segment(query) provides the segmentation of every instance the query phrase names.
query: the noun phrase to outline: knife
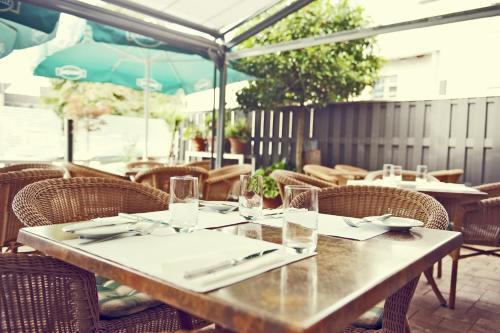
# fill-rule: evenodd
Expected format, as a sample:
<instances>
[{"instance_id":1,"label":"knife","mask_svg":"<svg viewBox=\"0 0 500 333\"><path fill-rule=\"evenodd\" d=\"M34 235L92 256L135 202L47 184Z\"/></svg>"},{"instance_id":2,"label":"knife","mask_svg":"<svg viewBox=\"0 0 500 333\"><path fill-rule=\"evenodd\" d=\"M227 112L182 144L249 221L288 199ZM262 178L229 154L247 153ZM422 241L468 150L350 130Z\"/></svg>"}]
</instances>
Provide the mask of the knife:
<instances>
[{"instance_id":1,"label":"knife","mask_svg":"<svg viewBox=\"0 0 500 333\"><path fill-rule=\"evenodd\" d=\"M274 252L279 249L270 249L268 250L256 252L246 256L239 258L225 260L218 263L200 268L187 271L183 274L185 279L192 279L207 275L213 273L221 271L229 268L234 267L254 259L262 257L266 255Z\"/></svg>"}]
</instances>

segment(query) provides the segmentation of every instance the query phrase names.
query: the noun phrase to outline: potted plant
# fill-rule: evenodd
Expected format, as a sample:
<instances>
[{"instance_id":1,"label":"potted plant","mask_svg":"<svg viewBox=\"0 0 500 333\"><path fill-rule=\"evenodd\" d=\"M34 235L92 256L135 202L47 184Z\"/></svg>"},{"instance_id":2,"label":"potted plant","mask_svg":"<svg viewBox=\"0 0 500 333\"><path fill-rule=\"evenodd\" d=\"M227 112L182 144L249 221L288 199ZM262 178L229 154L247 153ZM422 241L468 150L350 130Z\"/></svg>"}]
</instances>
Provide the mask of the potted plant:
<instances>
[{"instance_id":1,"label":"potted plant","mask_svg":"<svg viewBox=\"0 0 500 333\"><path fill-rule=\"evenodd\" d=\"M206 141L201 130L192 122L190 122L184 129L183 134L183 138L186 140L191 140L192 144L192 148L196 151L205 151L206 145Z\"/></svg>"},{"instance_id":2,"label":"potted plant","mask_svg":"<svg viewBox=\"0 0 500 333\"><path fill-rule=\"evenodd\" d=\"M285 169L286 165L286 161L284 159L267 167L261 168L255 171L255 174L263 177L263 193L264 199L263 204L264 208L275 208L279 207L282 203L281 199L278 185L275 181L270 175L273 170L280 169Z\"/></svg>"},{"instance_id":3,"label":"potted plant","mask_svg":"<svg viewBox=\"0 0 500 333\"><path fill-rule=\"evenodd\" d=\"M230 142L231 148L231 153L238 154L242 154L245 152L248 140L250 136L250 131L244 118L233 124L228 124L225 129L225 135Z\"/></svg>"}]
</instances>

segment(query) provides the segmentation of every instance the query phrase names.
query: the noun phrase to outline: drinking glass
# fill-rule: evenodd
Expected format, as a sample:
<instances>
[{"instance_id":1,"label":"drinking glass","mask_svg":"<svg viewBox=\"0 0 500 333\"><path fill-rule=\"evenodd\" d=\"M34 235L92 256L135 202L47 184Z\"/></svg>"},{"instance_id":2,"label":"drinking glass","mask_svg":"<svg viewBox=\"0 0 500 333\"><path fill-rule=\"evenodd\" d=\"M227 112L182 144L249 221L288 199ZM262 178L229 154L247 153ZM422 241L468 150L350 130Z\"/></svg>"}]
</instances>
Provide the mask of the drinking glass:
<instances>
[{"instance_id":1,"label":"drinking glass","mask_svg":"<svg viewBox=\"0 0 500 333\"><path fill-rule=\"evenodd\" d=\"M427 175L428 169L426 165L417 165L416 170L416 182L420 183L424 183L427 182Z\"/></svg>"},{"instance_id":2,"label":"drinking glass","mask_svg":"<svg viewBox=\"0 0 500 333\"><path fill-rule=\"evenodd\" d=\"M181 232L189 232L193 231L198 222L199 193L198 182L198 178L190 176L175 176L170 178L170 196L169 200L170 220L171 224L181 229Z\"/></svg>"},{"instance_id":3,"label":"drinking glass","mask_svg":"<svg viewBox=\"0 0 500 333\"><path fill-rule=\"evenodd\" d=\"M239 210L241 216L248 221L255 220L261 217L262 213L263 205L263 180L262 176L256 175L241 175L240 178Z\"/></svg>"},{"instance_id":4,"label":"drinking glass","mask_svg":"<svg viewBox=\"0 0 500 333\"><path fill-rule=\"evenodd\" d=\"M285 191L283 223L282 238L284 247L295 253L303 253L308 254L314 252L317 246L318 212L318 188L310 186L300 185L286 185Z\"/></svg>"},{"instance_id":5,"label":"drinking glass","mask_svg":"<svg viewBox=\"0 0 500 333\"><path fill-rule=\"evenodd\" d=\"M383 169L382 179L385 180L391 180L393 176L393 165L391 164L385 164L384 163L382 171Z\"/></svg>"},{"instance_id":6,"label":"drinking glass","mask_svg":"<svg viewBox=\"0 0 500 333\"><path fill-rule=\"evenodd\" d=\"M394 165L392 169L393 171L393 177L394 181L399 182L403 181L402 180L402 175L403 173L402 166L398 165Z\"/></svg>"}]
</instances>

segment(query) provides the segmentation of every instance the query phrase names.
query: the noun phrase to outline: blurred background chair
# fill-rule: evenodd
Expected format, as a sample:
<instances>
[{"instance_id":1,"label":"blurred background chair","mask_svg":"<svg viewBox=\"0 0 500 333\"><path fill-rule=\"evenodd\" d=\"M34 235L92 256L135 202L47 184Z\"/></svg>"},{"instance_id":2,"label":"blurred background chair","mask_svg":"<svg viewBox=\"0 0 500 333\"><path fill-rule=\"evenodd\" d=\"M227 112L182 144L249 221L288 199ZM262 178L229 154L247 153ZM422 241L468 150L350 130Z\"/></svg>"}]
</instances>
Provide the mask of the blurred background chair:
<instances>
[{"instance_id":1,"label":"blurred background chair","mask_svg":"<svg viewBox=\"0 0 500 333\"><path fill-rule=\"evenodd\" d=\"M442 182L451 183L458 183L464 171L461 169L451 169L449 170L443 170L431 171L427 174L431 175L437 179Z\"/></svg>"},{"instance_id":2,"label":"blurred background chair","mask_svg":"<svg viewBox=\"0 0 500 333\"><path fill-rule=\"evenodd\" d=\"M0 168L0 173L8 172L13 171L20 171L28 169L43 169L58 170L62 170L62 168L57 166L53 164L45 163L24 163L22 164L16 164Z\"/></svg>"},{"instance_id":3,"label":"blurred background chair","mask_svg":"<svg viewBox=\"0 0 500 333\"><path fill-rule=\"evenodd\" d=\"M252 171L252 166L249 164L244 164L240 165L231 165L216 169L210 170L208 173L208 177L204 183L203 196L204 200L223 200L234 199L238 197L240 176L243 175L250 175Z\"/></svg>"},{"instance_id":4,"label":"blurred background chair","mask_svg":"<svg viewBox=\"0 0 500 333\"><path fill-rule=\"evenodd\" d=\"M144 160L140 160L138 161L133 161L126 164L126 166L127 170L144 169L150 169L156 167L160 167L165 166L165 164L160 162Z\"/></svg>"},{"instance_id":5,"label":"blurred background chair","mask_svg":"<svg viewBox=\"0 0 500 333\"><path fill-rule=\"evenodd\" d=\"M354 175L355 179L364 179L368 173L369 171L365 169L350 165L344 164L336 164L335 167L336 170L347 171L345 172L350 172Z\"/></svg>"},{"instance_id":6,"label":"blurred background chair","mask_svg":"<svg viewBox=\"0 0 500 333\"><path fill-rule=\"evenodd\" d=\"M17 194L13 203L13 210L24 226L48 225L71 222L83 221L99 217L116 216L119 212L134 213L163 210L168 207L168 193L128 181L100 178L90 178L79 177L67 179L53 179L30 184ZM85 287L76 296L79 301L86 302L87 312L78 313L79 309L60 309L62 313L72 312L75 317L67 315L64 319L78 323L78 318L87 318L96 330L96 321L100 313L101 317L116 318L111 320L99 320L99 326L103 325L105 331L136 332L174 330L180 327L179 315L175 309L155 301L146 295L135 291L128 292L124 297L135 297L133 302L117 302L119 295L113 298L113 309L110 311L106 291L97 293L96 279L91 274L75 268L84 278ZM20 287L31 290L40 298L29 301L37 303L38 311L48 310L44 304L57 300L55 307L49 312L58 311L59 307L68 307L64 292L55 285L46 290L38 288L36 280L24 280ZM50 269L47 273L47 279L64 279L57 274L64 275L65 268L51 274ZM99 290L106 287L108 279L98 278L105 281L99 284ZM207 323L188 317L196 326ZM43 264L41 264L39 276L44 276ZM56 266L71 267L70 265L52 263ZM85 315L88 311L93 316ZM47 264L51 263L47 258ZM82 330L85 332L93 330ZM118 315L113 315L113 311Z\"/></svg>"},{"instance_id":7,"label":"blurred background chair","mask_svg":"<svg viewBox=\"0 0 500 333\"><path fill-rule=\"evenodd\" d=\"M199 167L177 166L162 166L139 172L135 177L134 181L163 191L169 193L170 183L170 178L174 176L192 176L198 178L200 193L203 193L203 188L205 180L208 176L208 172L204 169Z\"/></svg>"},{"instance_id":8,"label":"blurred background chair","mask_svg":"<svg viewBox=\"0 0 500 333\"><path fill-rule=\"evenodd\" d=\"M285 197L285 185L309 185L321 188L335 187L336 185L330 182L328 182L306 175L291 171L285 170L275 170L269 175L274 179L278 185L280 194L283 201Z\"/></svg>"},{"instance_id":9,"label":"blurred background chair","mask_svg":"<svg viewBox=\"0 0 500 333\"><path fill-rule=\"evenodd\" d=\"M64 162L63 166L68 173L70 177L96 177L112 179L125 180L130 180L129 177L119 175L100 170L93 168L72 163L68 162Z\"/></svg>"},{"instance_id":10,"label":"blurred background chair","mask_svg":"<svg viewBox=\"0 0 500 333\"><path fill-rule=\"evenodd\" d=\"M17 218L12 209L12 202L16 194L27 185L42 180L56 178L62 178L64 174L63 170L40 169L27 169L23 171L15 171L0 173L0 249L7 246L7 251L16 252L18 247L22 244L17 243L17 237L19 230L23 225Z\"/></svg>"},{"instance_id":11,"label":"blurred background chair","mask_svg":"<svg viewBox=\"0 0 500 333\"><path fill-rule=\"evenodd\" d=\"M334 184L341 185L346 185L348 180L363 179L368 171L355 167L343 165L345 168L331 168L320 165L308 164L303 169L306 174L311 176Z\"/></svg>"},{"instance_id":12,"label":"blurred background chair","mask_svg":"<svg viewBox=\"0 0 500 333\"><path fill-rule=\"evenodd\" d=\"M321 190L318 195L319 213L361 218L360 217L380 215L387 213L391 213L396 216L413 218L423 222L425 228L445 230L448 225L448 216L443 206L430 196L417 192L394 188L370 186L343 186ZM406 315L419 278L417 277L394 294L387 298L383 304L378 305L363 315L343 332L373 332L370 330L377 330L377 332L410 332Z\"/></svg>"},{"instance_id":13,"label":"blurred background chair","mask_svg":"<svg viewBox=\"0 0 500 333\"><path fill-rule=\"evenodd\" d=\"M464 242L462 248L468 249L471 253L456 255L452 255L452 275L451 280L454 285L451 289L456 291L456 285L458 270L458 260L481 255L490 255L500 257L500 182L496 183L486 184L475 187L480 191L488 193L488 198L482 200L478 202L463 205L464 214L461 225L453 223L453 230L461 232L463 236ZM455 294L451 296L454 299Z\"/></svg>"},{"instance_id":14,"label":"blurred background chair","mask_svg":"<svg viewBox=\"0 0 500 333\"><path fill-rule=\"evenodd\" d=\"M207 171L211 169L211 161L209 160L202 160L200 161L195 161L184 164L184 166L189 166L200 167L206 169Z\"/></svg>"}]
</instances>

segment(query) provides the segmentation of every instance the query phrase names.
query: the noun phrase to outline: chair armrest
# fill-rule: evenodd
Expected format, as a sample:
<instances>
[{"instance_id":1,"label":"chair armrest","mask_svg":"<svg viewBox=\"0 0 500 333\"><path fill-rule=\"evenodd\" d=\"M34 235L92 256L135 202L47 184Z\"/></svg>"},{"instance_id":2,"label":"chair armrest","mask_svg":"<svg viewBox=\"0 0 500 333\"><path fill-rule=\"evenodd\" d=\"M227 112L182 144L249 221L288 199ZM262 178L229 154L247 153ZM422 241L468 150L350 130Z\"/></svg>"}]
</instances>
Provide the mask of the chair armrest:
<instances>
[{"instance_id":1,"label":"chair armrest","mask_svg":"<svg viewBox=\"0 0 500 333\"><path fill-rule=\"evenodd\" d=\"M52 331L56 330L80 332L94 332L98 330L99 313L96 288L94 275L86 271L53 258L40 255L28 254L1 254L0 259L0 293L5 297L0 297L0 306L5 312L5 316L14 331ZM17 309L30 309L21 312Z\"/></svg>"},{"instance_id":2,"label":"chair armrest","mask_svg":"<svg viewBox=\"0 0 500 333\"><path fill-rule=\"evenodd\" d=\"M490 198L493 197L500 197L500 182L496 182L498 183L493 183L480 185L475 187L477 189L483 192L486 192Z\"/></svg>"}]
</instances>

